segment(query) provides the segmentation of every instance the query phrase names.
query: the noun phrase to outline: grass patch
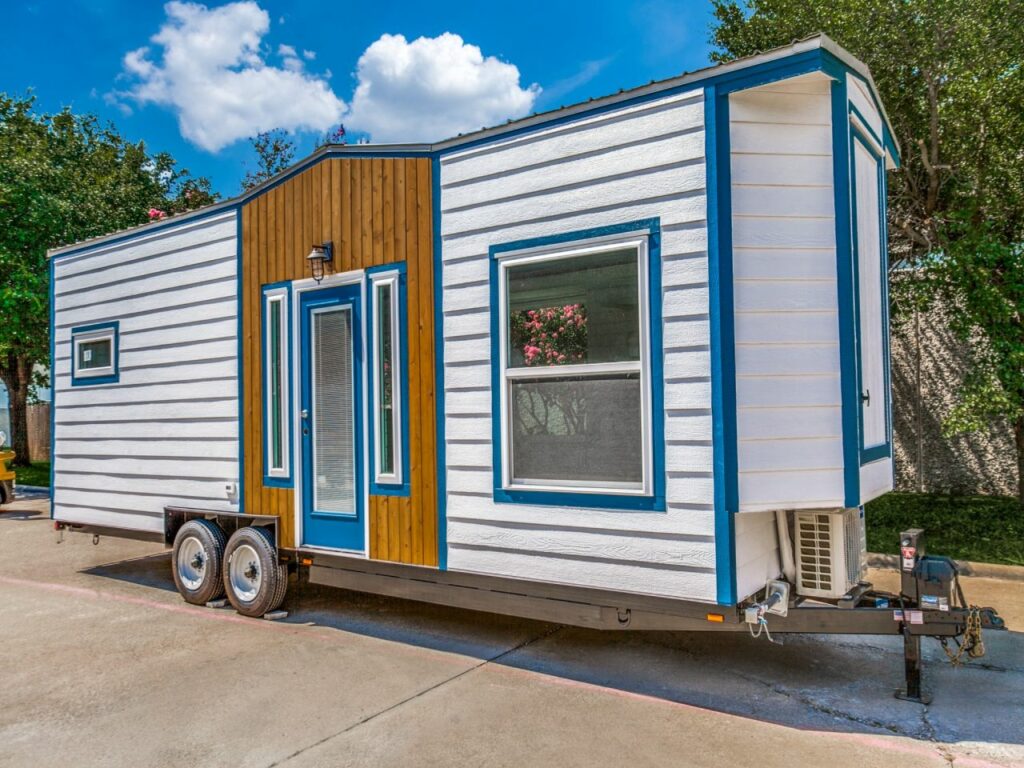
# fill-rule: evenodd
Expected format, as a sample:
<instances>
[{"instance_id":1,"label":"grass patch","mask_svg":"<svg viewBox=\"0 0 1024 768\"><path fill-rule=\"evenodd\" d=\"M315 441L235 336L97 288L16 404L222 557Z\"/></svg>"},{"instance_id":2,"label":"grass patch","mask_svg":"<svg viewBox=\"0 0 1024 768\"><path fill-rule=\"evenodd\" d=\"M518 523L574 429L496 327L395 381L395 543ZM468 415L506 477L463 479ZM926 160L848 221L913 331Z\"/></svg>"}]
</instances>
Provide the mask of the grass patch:
<instances>
[{"instance_id":1,"label":"grass patch","mask_svg":"<svg viewBox=\"0 0 1024 768\"><path fill-rule=\"evenodd\" d=\"M926 552L964 560L1024 566L1024 507L1015 498L984 496L958 496L893 492L868 503L866 507L867 543L868 551L898 555L899 533L913 527L926 529Z\"/></svg>"},{"instance_id":2,"label":"grass patch","mask_svg":"<svg viewBox=\"0 0 1024 768\"><path fill-rule=\"evenodd\" d=\"M50 487L50 462L34 462L28 467L23 467L17 466L12 468L15 472L15 483L19 485L46 487Z\"/></svg>"}]
</instances>

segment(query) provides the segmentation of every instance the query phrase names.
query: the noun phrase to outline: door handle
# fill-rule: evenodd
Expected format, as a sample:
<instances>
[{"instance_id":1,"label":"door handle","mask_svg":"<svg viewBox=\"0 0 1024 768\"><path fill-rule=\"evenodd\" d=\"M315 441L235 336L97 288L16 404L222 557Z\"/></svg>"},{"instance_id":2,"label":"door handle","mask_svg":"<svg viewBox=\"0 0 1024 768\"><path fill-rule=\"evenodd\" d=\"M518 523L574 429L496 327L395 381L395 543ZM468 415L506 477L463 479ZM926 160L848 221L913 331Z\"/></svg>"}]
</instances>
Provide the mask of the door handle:
<instances>
[{"instance_id":1,"label":"door handle","mask_svg":"<svg viewBox=\"0 0 1024 768\"><path fill-rule=\"evenodd\" d=\"M871 398L870 393L870 389L866 389L864 393L862 393L861 397L862 403L869 407L870 407L870 402Z\"/></svg>"}]
</instances>

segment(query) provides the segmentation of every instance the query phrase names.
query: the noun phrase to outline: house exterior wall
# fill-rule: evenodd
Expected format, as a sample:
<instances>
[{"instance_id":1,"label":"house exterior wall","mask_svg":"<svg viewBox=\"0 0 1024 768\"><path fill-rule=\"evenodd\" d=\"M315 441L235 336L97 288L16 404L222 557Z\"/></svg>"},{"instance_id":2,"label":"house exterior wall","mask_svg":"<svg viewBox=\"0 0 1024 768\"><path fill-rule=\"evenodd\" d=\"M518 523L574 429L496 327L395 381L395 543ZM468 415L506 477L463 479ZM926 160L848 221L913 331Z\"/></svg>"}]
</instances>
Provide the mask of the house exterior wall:
<instances>
[{"instance_id":1,"label":"house exterior wall","mask_svg":"<svg viewBox=\"0 0 1024 768\"><path fill-rule=\"evenodd\" d=\"M56 520L155 532L163 530L163 507L170 504L234 511L230 491L238 485L237 274L236 218L233 209L65 256L53 261L54 295L54 424L55 436L53 504ZM119 322L119 381L107 384L71 385L71 328L109 321Z\"/></svg>"},{"instance_id":2,"label":"house exterior wall","mask_svg":"<svg viewBox=\"0 0 1024 768\"><path fill-rule=\"evenodd\" d=\"M732 171L739 493L740 513L779 509L843 507L844 482L835 234L830 79L819 72L730 95ZM774 537L765 542L774 548Z\"/></svg>"},{"instance_id":3,"label":"house exterior wall","mask_svg":"<svg viewBox=\"0 0 1024 768\"><path fill-rule=\"evenodd\" d=\"M694 90L584 117L477 147L441 155L441 212L447 508L447 566L452 569L714 601L716 594L710 398L709 312L705 185L706 181L703 91ZM664 420L667 508L664 512L617 511L495 502L492 460L492 418L489 250L490 246L654 218L660 219L662 301L664 381L664 410L654 416Z\"/></svg>"},{"instance_id":4,"label":"house exterior wall","mask_svg":"<svg viewBox=\"0 0 1024 768\"><path fill-rule=\"evenodd\" d=\"M334 242L334 274L405 261L408 287L410 494L404 497L370 495L367 510L369 521L368 553L371 558L434 566L438 560L434 377L433 244L430 159L425 157L326 158L246 202L241 209L243 268L243 326L245 501L247 510L280 517L281 544L290 548L300 544L296 537L296 493L293 488L264 486L263 402L261 310L263 285L310 278L307 256L313 243ZM296 472L300 466L301 454L291 456Z\"/></svg>"}]
</instances>

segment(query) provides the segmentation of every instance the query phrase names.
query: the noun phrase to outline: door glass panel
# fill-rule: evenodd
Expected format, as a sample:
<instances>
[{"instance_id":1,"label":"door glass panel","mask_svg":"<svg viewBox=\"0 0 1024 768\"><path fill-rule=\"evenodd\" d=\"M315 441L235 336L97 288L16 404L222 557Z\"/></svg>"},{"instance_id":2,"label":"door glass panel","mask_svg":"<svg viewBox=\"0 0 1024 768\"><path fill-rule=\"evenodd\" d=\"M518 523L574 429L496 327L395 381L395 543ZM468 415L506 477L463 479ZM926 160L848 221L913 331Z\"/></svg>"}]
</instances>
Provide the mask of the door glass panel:
<instances>
[{"instance_id":1,"label":"door glass panel","mask_svg":"<svg viewBox=\"0 0 1024 768\"><path fill-rule=\"evenodd\" d=\"M107 368L111 366L111 342L109 338L92 341L83 341L79 343L78 348L79 357L78 362L78 369L83 370L102 368Z\"/></svg>"},{"instance_id":2,"label":"door glass panel","mask_svg":"<svg viewBox=\"0 0 1024 768\"><path fill-rule=\"evenodd\" d=\"M355 490L353 353L350 308L317 311L312 318L313 437L314 451L313 463L314 511L355 514L356 510Z\"/></svg>"}]
</instances>

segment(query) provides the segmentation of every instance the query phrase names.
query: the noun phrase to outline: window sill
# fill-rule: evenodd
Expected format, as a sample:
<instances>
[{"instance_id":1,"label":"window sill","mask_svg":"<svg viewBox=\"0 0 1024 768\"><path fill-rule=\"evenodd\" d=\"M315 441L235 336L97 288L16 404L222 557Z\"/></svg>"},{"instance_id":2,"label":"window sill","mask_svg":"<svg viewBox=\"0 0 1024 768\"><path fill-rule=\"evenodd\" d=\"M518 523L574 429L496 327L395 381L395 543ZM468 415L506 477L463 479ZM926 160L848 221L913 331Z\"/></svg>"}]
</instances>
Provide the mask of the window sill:
<instances>
[{"instance_id":1,"label":"window sill","mask_svg":"<svg viewBox=\"0 0 1024 768\"><path fill-rule=\"evenodd\" d=\"M665 498L648 495L627 495L611 491L606 493L598 492L581 492L530 490L495 488L493 498L496 503L543 506L577 507L597 510L618 511L638 511L661 512L666 510Z\"/></svg>"}]
</instances>

